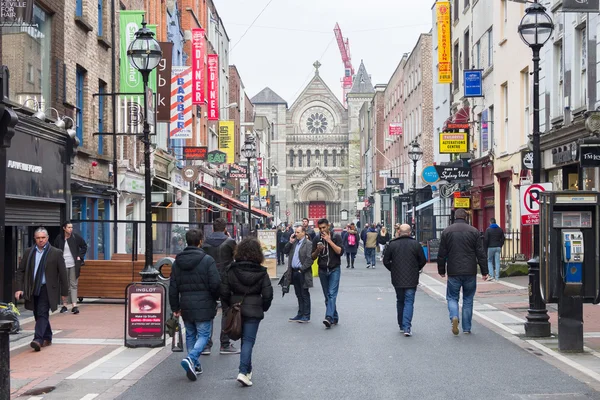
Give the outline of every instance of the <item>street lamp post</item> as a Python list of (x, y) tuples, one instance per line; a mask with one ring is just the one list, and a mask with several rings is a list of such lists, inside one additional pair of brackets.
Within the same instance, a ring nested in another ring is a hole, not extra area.
[(416, 213), (416, 203), (417, 199), (416, 184), (416, 177), (417, 163), (422, 159), (423, 153), (416, 139), (411, 142), (409, 151), (408, 152), (408, 156), (413, 162), (413, 186), (412, 201), (413, 205), (412, 212), (415, 225), (415, 239), (419, 240), (418, 239), (418, 219)]
[[(540, 50), (551, 37), (553, 30), (553, 23), (542, 5), (536, 2), (526, 8), (526, 13), (519, 25), (518, 31), (523, 41), (532, 49), (533, 55), (533, 135), (533, 184), (541, 182), (541, 157), (539, 123), (539, 72)], [(548, 337), (551, 333), (549, 318), (544, 301), (541, 296), (540, 283), (539, 256), (539, 240), (540, 234), (538, 225), (534, 225), (534, 241), (533, 246), (534, 254), (532, 259), (528, 261), (529, 269), (529, 306), (525, 328), (526, 337)]]
[(157, 67), (162, 58), (162, 52), (159, 44), (154, 38), (154, 33), (146, 28), (146, 23), (143, 19), (142, 26), (135, 34), (135, 38), (131, 43), (126, 54), (132, 66), (142, 74), (144, 92), (143, 93), (144, 112), (143, 119), (143, 131), (145, 178), (145, 264), (144, 269), (139, 273), (142, 277), (142, 281), (152, 282), (157, 280), (159, 273), (153, 266), (153, 247), (152, 224), (151, 182), (150, 159), (151, 152), (150, 133), (150, 126), (148, 122), (148, 103), (147, 92), (149, 76), (152, 70)]
[(256, 145), (254, 140), (251, 135), (247, 135), (245, 141), (243, 148), (241, 150), (242, 155), (246, 158), (247, 162), (247, 175), (248, 185), (247, 189), (248, 199), (248, 215), (249, 235), (252, 230), (252, 225), (251, 221), (252, 219), (251, 215), (252, 211), (251, 206), (251, 171), (250, 164), (252, 159), (256, 157)]

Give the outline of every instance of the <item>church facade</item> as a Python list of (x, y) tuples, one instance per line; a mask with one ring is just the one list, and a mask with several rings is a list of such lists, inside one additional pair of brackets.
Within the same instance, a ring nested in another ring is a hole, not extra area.
[[(357, 179), (352, 175), (360, 172), (360, 142), (357, 136), (358, 128), (351, 120), (352, 109), (358, 105), (350, 102), (347, 110), (319, 75), (319, 65), (316, 61), (314, 77), (288, 109), (287, 103), (269, 88), (265, 88), (251, 100), (255, 107), (256, 115), (264, 115), (274, 124), (269, 155), (273, 171), (276, 171), (276, 178), (271, 181), (271, 194), (275, 195), (275, 200), (280, 208), (275, 211), (277, 222), (296, 222), (306, 217), (316, 225), (318, 219), (327, 218), (338, 229), (357, 219)], [(357, 90), (365, 91), (368, 100), (373, 88), (362, 63), (355, 80)]]

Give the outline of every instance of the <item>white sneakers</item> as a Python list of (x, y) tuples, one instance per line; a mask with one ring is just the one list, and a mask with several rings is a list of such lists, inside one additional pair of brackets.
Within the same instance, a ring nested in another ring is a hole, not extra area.
[(239, 373), (237, 377), (237, 381), (241, 383), (243, 386), (247, 387), (252, 386), (251, 375), (252, 377), (252, 372), (245, 374)]

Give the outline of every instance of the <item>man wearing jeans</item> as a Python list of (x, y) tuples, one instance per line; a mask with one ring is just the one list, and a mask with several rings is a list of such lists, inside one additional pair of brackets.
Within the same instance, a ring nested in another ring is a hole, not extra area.
[(455, 222), (443, 231), (438, 252), (438, 272), (442, 278), (448, 274), (447, 291), (446, 296), (452, 328), (452, 333), (458, 336), (459, 312), (459, 299), (461, 286), (463, 291), (462, 325), (463, 333), (471, 334), (471, 327), (473, 304), (473, 300), (476, 290), (477, 265), (479, 265), (484, 280), (487, 279), (488, 269), (482, 242), (479, 231), (467, 223), (467, 214), (465, 210), (459, 208), (455, 213)]
[(203, 232), (197, 229), (189, 229), (186, 234), (187, 247), (178, 254), (172, 267), (169, 292), (169, 298), (174, 317), (182, 317), (185, 325), (186, 333), (186, 342), (188, 357), (181, 361), (181, 365), (184, 369), (188, 378), (193, 381), (197, 380), (197, 376), (203, 372), (198, 358), (211, 337), (213, 319), (215, 318), (217, 306), (216, 302), (219, 297), (221, 278), (214, 259), (202, 250)]
[(487, 248), (488, 264), (488, 269), (490, 274), (487, 281), (498, 281), (500, 277), (500, 260), (501, 250), (504, 244), (505, 238), (503, 230), (496, 223), (495, 218), (490, 218), (490, 225), (486, 230), (484, 237), (484, 248)]
[(397, 319), (400, 330), (407, 337), (412, 336), (412, 320), (415, 296), (419, 280), (420, 271), (425, 266), (426, 261), (423, 249), (415, 239), (411, 237), (411, 229), (410, 225), (404, 224), (399, 227), (398, 236), (390, 241), (385, 252), (383, 261), (384, 265), (391, 273), (391, 280), (396, 292), (397, 302)]
[(312, 260), (318, 259), (319, 276), (325, 299), (326, 307), (326, 315), (323, 323), (328, 330), (333, 325), (337, 325), (339, 318), (336, 306), (337, 297), (341, 272), (340, 268), (341, 262), (341, 256), (343, 252), (343, 244), (340, 235), (331, 235), (329, 221), (323, 218), (318, 221), (318, 226), (320, 233), (316, 235), (313, 241), (312, 252)]

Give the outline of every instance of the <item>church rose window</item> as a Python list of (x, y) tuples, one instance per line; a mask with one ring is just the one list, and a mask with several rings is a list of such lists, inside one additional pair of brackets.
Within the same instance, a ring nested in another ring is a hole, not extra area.
[(326, 132), (328, 124), (326, 117), (321, 113), (314, 113), (309, 116), (307, 120), (307, 127), (311, 133), (316, 134), (322, 134)]

